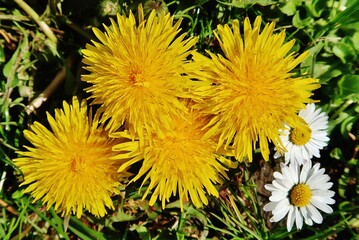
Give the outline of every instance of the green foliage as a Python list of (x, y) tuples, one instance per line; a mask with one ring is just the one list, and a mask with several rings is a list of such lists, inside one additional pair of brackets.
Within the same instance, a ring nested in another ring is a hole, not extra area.
[[(296, 39), (295, 51), (310, 51), (310, 56), (301, 64), (300, 73), (320, 79), (322, 86), (312, 98), (320, 100), (319, 104), (330, 116), (330, 144), (321, 154), (323, 158), (317, 159), (327, 170), (332, 178), (337, 195), (334, 215), (326, 216), (324, 224), (306, 228), (301, 232), (287, 233), (284, 226), (269, 223), (269, 217), (261, 209), (269, 199), (260, 188), (271, 179), (261, 180), (247, 173), (264, 171), (260, 167), (251, 172), (246, 165), (239, 176), (235, 171), (230, 174), (231, 181), (221, 187), (226, 194), (220, 198), (211, 200), (209, 206), (201, 210), (196, 209), (189, 203), (181, 213), (178, 202), (170, 203), (164, 211), (158, 206), (149, 207), (146, 199), (142, 200), (136, 184), (130, 184), (123, 199), (117, 199), (118, 208), (103, 219), (95, 219), (89, 215), (77, 220), (76, 216), (65, 220), (51, 209), (46, 210), (40, 202), (33, 202), (28, 194), (23, 194), (23, 187), (19, 187), (22, 177), (11, 161), (25, 141), (21, 132), (34, 120), (43, 121), (46, 111), (50, 112), (63, 100), (75, 95), (86, 95), (82, 90), (85, 86), (80, 83), (81, 69), (81, 58), (80, 51), (90, 39), (95, 39), (90, 29), (95, 26), (101, 28), (103, 23), (109, 25), (109, 18), (118, 14), (128, 14), (130, 10), (136, 12), (138, 1), (110, 0), (48, 1), (46, 5), (36, 1), (29, 1), (30, 6), (50, 28), (54, 35), (43, 30), (29, 13), (17, 3), (1, 1), (0, 27), (0, 77), (0, 239), (43, 239), (47, 238), (72, 239), (197, 239), (279, 239), (287, 238), (324, 239), (356, 239), (359, 229), (359, 190), (358, 183), (359, 169), (358, 158), (359, 140), (359, 17), (359, 1), (313, 0), (278, 1), (264, 0), (228, 0), (164, 1), (156, 0), (144, 2), (146, 12), (154, 8), (159, 12), (169, 11), (177, 18), (183, 18), (182, 30), (198, 38), (197, 49), (204, 54), (206, 50), (221, 51), (213, 34), (218, 24), (230, 23), (234, 19), (242, 20), (247, 16), (253, 20), (256, 15), (262, 15), (264, 21), (277, 21), (277, 30), (286, 29), (288, 40)], [(30, 111), (31, 101), (45, 93), (56, 75), (70, 61), (64, 80), (48, 95), (46, 102)]]

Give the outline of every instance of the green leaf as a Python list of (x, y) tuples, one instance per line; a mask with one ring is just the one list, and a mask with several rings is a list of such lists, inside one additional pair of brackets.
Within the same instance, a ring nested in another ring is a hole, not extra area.
[(317, 62), (315, 62), (313, 72), (313, 77), (316, 78), (320, 79), (321, 84), (329, 82), (332, 78), (334, 78), (339, 76), (343, 73), (342, 72), (339, 65), (342, 63), (335, 62), (330, 64), (331, 63), (319, 61)]
[(333, 48), (333, 53), (345, 64), (352, 57), (354, 52), (355, 52), (353, 48), (350, 44), (342, 42), (338, 44), (336, 44)]
[(117, 222), (122, 222), (136, 220), (136, 216), (131, 215), (127, 214), (121, 209), (118, 210), (116, 214), (113, 214), (112, 218), (111, 216), (112, 221)]
[(5, 58), (4, 47), (3, 49), (2, 44), (0, 44), (0, 63), (5, 62)]
[(15, 71), (13, 68), (13, 67), (15, 64), (17, 58), (19, 54), (21, 47), (22, 44), (20, 43), (10, 59), (5, 65), (3, 69), (3, 75), (7, 78), (14, 77)]
[(184, 240), (185, 238), (185, 234), (184, 233), (176, 232), (176, 239), (179, 240)]
[(341, 126), (340, 127), (341, 133), (343, 137), (349, 141), (350, 141), (349, 137), (349, 133), (352, 131), (354, 123), (358, 121), (359, 115), (355, 115), (357, 116), (350, 116), (342, 122)]
[(334, 148), (330, 153), (330, 157), (331, 157), (335, 159), (339, 160), (343, 159), (343, 154), (341, 149), (339, 148)]
[(310, 1), (306, 1), (306, 5), (309, 11), (313, 17), (320, 17), (320, 16), (326, 8), (326, 6), (327, 0), (314, 0)]
[(359, 75), (346, 75), (341, 78), (338, 83), (340, 95), (345, 96), (347, 96), (351, 94), (359, 94)]
[(276, 2), (272, 1), (273, 0), (233, 0), (232, 2), (228, 3), (229, 2), (218, 1), (219, 3), (224, 5), (231, 6), (238, 8), (247, 8), (251, 6), (256, 4), (264, 6), (270, 5)]
[(353, 0), (348, 2), (352, 3), (351, 4), (345, 11), (341, 12), (335, 16), (335, 18), (330, 22), (333, 24), (337, 24), (344, 25), (349, 24), (354, 22), (358, 22), (359, 8), (359, 0)]
[(12, 198), (15, 199), (21, 199), (23, 195), (24, 195), (23, 190), (18, 190), (16, 191), (12, 194)]
[(359, 52), (359, 31), (358, 31), (354, 33), (352, 37), (352, 40), (353, 46), (357, 52), (358, 50)]
[(140, 237), (140, 239), (146, 240), (150, 240), (151, 238), (149, 231), (144, 225), (138, 225), (138, 227), (136, 227), (136, 230)]
[(291, 16), (295, 14), (297, 10), (296, 7), (295, 3), (293, 1), (289, 1), (285, 3), (281, 3), (279, 8), (281, 12), (289, 16)]
[(298, 11), (297, 10), (292, 20), (292, 22), (293, 26), (294, 26), (299, 29), (310, 26), (312, 23), (313, 25), (314, 20), (313, 18), (309, 18), (301, 19), (300, 16), (300, 12)]

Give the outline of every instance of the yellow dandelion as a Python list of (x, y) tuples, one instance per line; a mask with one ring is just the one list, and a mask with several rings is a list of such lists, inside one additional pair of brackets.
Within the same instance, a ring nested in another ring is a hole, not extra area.
[[(176, 127), (160, 136), (158, 135), (152, 137), (152, 142), (146, 141), (144, 147), (140, 149), (138, 141), (132, 141), (116, 145), (113, 150), (119, 152), (115, 159), (130, 159), (119, 168), (120, 171), (137, 162), (143, 159), (142, 166), (137, 174), (131, 181), (136, 181), (145, 175), (142, 185), (149, 179), (149, 185), (143, 197), (144, 199), (148, 194), (152, 195), (148, 204), (153, 205), (158, 198), (162, 203), (162, 209), (171, 197), (178, 195), (180, 202), (181, 210), (185, 201), (191, 200), (196, 207), (200, 207), (209, 203), (205, 193), (218, 197), (218, 192), (214, 184), (222, 182), (223, 177), (227, 178), (226, 171), (226, 167), (234, 167), (234, 163), (225, 158), (223, 155), (216, 151), (216, 139), (203, 140), (203, 128), (208, 122), (208, 118), (200, 115), (196, 111), (192, 111), (186, 116), (189, 121), (184, 121), (180, 118), (173, 119)], [(122, 138), (128, 138), (132, 137), (126, 131), (113, 133), (111, 137)]]
[[(283, 127), (283, 123), (286, 118), (294, 117), (299, 110), (305, 107), (305, 103), (312, 102), (310, 98), (312, 91), (320, 86), (316, 79), (310, 78), (294, 77), (290, 71), (305, 59), (309, 53), (307, 52), (295, 57), (294, 53), (288, 54), (294, 44), (294, 40), (284, 43), (285, 37), (284, 30), (278, 34), (273, 34), (275, 23), (267, 24), (260, 33), (261, 17), (257, 17), (252, 27), (247, 17), (244, 22), (244, 37), (241, 36), (238, 20), (234, 20), (231, 29), (228, 25), (218, 26), (218, 31), (215, 35), (219, 42), (225, 56), (210, 54), (211, 60), (206, 71), (207, 76), (202, 76), (211, 78), (214, 85), (212, 93), (208, 97), (206, 104), (200, 103), (197, 107), (202, 109), (204, 113), (216, 115), (207, 126), (206, 138), (220, 133), (218, 147), (222, 146), (227, 147), (231, 145), (234, 149), (235, 156), (240, 162), (247, 157), (252, 162), (252, 153), (258, 142), (263, 157), (268, 161), (269, 151), (268, 142), (273, 142), (278, 150), (284, 151), (278, 132)], [(204, 58), (196, 56), (202, 63)]]
[(71, 105), (63, 102), (63, 109), (55, 109), (55, 119), (47, 112), (47, 116), (52, 132), (38, 122), (34, 122), (30, 130), (25, 130), (24, 135), (34, 147), (24, 146), (28, 150), (18, 152), (23, 156), (13, 160), (23, 173), (25, 181), (20, 185), (28, 185), (24, 192), (30, 192), (34, 198), (34, 202), (41, 199), (48, 209), (52, 206), (63, 215), (76, 214), (80, 219), (84, 208), (96, 216), (103, 217), (106, 213), (106, 208), (115, 209), (111, 198), (112, 194), (119, 194), (119, 180), (123, 177), (129, 176), (127, 172), (117, 173), (117, 169), (121, 166), (121, 161), (109, 160), (113, 156), (112, 147), (120, 142), (116, 139), (108, 138), (108, 133), (99, 124), (97, 118), (88, 117), (86, 101), (79, 102), (75, 96)]
[(171, 128), (172, 116), (178, 117), (185, 114), (186, 108), (177, 98), (188, 96), (187, 89), (191, 84), (190, 77), (186, 72), (186, 68), (193, 68), (186, 58), (191, 54), (191, 50), (197, 39), (191, 37), (185, 40), (185, 33), (179, 36), (181, 19), (174, 24), (172, 15), (161, 13), (158, 17), (153, 9), (146, 21), (144, 17), (142, 6), (138, 6), (138, 23), (131, 12), (129, 18), (117, 14), (117, 23), (111, 19), (111, 27), (105, 27), (105, 34), (94, 27), (94, 32), (101, 43), (93, 41), (93, 45), (88, 44), (83, 52), (85, 67), (90, 73), (83, 76), (83, 80), (93, 85), (86, 90), (91, 93), (95, 103), (102, 104), (100, 110), (104, 112), (101, 121), (106, 121), (111, 131), (117, 130), (125, 123), (132, 127), (128, 128), (132, 136), (138, 135), (141, 141), (145, 133), (149, 135), (153, 133), (161, 134), (161, 132)]

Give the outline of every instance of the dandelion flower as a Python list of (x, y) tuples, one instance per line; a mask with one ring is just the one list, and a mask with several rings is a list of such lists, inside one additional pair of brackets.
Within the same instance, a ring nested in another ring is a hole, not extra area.
[(272, 211), (273, 217), (269, 220), (272, 222), (277, 222), (284, 218), (287, 214), (287, 227), (288, 233), (292, 228), (295, 221), (297, 229), (302, 229), (304, 219), (305, 224), (312, 226), (314, 222), (321, 225), (323, 218), (318, 209), (328, 214), (333, 212), (332, 208), (328, 205), (336, 203), (332, 197), (335, 195), (334, 191), (328, 190), (332, 187), (333, 183), (329, 182), (330, 178), (327, 174), (324, 174), (325, 169), (321, 168), (319, 162), (312, 167), (311, 161), (308, 161), (303, 164), (300, 171), (300, 166), (297, 162), (293, 162), (288, 165), (281, 163), (281, 173), (277, 172), (274, 173), (275, 180), (272, 181), (272, 184), (266, 184), (265, 188), (271, 192), (270, 202), (264, 206), (264, 211)]
[[(214, 85), (212, 94), (208, 96), (207, 104), (200, 103), (198, 107), (206, 114), (216, 115), (208, 125), (205, 137), (220, 134), (218, 147), (232, 145), (235, 151), (235, 157), (240, 161), (246, 158), (252, 162), (252, 153), (258, 141), (262, 155), (266, 161), (269, 157), (269, 150), (268, 141), (273, 142), (278, 149), (282, 149), (281, 141), (278, 135), (279, 129), (283, 128), (283, 121), (287, 118), (291, 118), (311, 100), (312, 90), (317, 89), (319, 85), (317, 79), (309, 78), (294, 77), (291, 71), (308, 56), (309, 51), (295, 57), (294, 53), (287, 54), (294, 45), (294, 39), (284, 44), (285, 36), (285, 31), (273, 35), (275, 23), (267, 24), (260, 33), (261, 17), (257, 17), (252, 28), (248, 17), (244, 22), (244, 37), (241, 37), (238, 20), (234, 20), (231, 29), (228, 25), (218, 26), (218, 31), (215, 35), (219, 42), (225, 56), (210, 54), (212, 63), (208, 63), (207, 76), (212, 79)], [(198, 59), (202, 61), (203, 57)]]
[[(281, 135), (281, 139), (284, 146), (287, 150), (284, 154), (286, 164), (291, 161), (297, 161), (300, 165), (309, 160), (314, 156), (318, 158), (321, 156), (319, 150), (324, 148), (329, 140), (327, 133), (328, 125), (328, 116), (319, 109), (316, 110), (315, 104), (311, 103), (312, 104), (307, 104), (306, 108), (301, 110), (298, 115), (300, 117), (297, 123), (292, 126), (295, 126), (291, 128), (288, 126), (282, 131)], [(282, 155), (277, 151), (273, 157), (277, 158)]]
[(173, 24), (173, 15), (161, 13), (158, 17), (153, 9), (146, 21), (141, 4), (138, 9), (138, 20), (137, 24), (133, 13), (128, 18), (117, 14), (117, 23), (111, 19), (111, 28), (105, 26), (105, 34), (94, 27), (94, 32), (100, 42), (93, 41), (93, 45), (88, 44), (83, 51), (85, 67), (90, 73), (83, 76), (83, 81), (93, 84), (86, 90), (91, 93), (95, 104), (102, 104), (100, 110), (104, 112), (101, 121), (107, 121), (107, 126), (112, 131), (118, 130), (124, 123), (128, 124), (130, 133), (133, 137), (138, 136), (142, 142), (145, 134), (160, 133), (171, 128), (172, 116), (178, 117), (184, 115), (188, 109), (179, 101), (178, 97), (186, 97), (188, 89), (193, 82), (186, 72), (187, 66), (192, 72), (194, 65), (187, 60), (197, 39), (192, 37), (185, 40), (185, 33), (179, 36), (181, 20)]
[[(169, 201), (170, 197), (178, 195), (182, 210), (184, 201), (191, 200), (196, 207), (200, 207), (204, 204), (209, 204), (205, 193), (218, 197), (218, 192), (214, 184), (222, 181), (223, 177), (227, 178), (226, 172), (226, 166), (234, 167), (234, 163), (230, 161), (216, 151), (216, 139), (203, 140), (204, 133), (202, 129), (208, 122), (208, 118), (200, 116), (197, 111), (193, 111), (186, 116), (189, 121), (183, 121), (182, 118), (174, 118), (176, 128), (166, 132), (163, 136), (153, 136), (151, 145), (147, 140), (144, 146), (140, 148), (138, 141), (122, 143), (114, 147), (114, 151), (118, 152), (116, 159), (129, 159), (119, 170), (125, 169), (130, 165), (143, 160), (142, 165), (138, 173), (131, 181), (136, 181), (144, 175), (143, 184), (149, 179), (149, 185), (143, 197), (144, 198), (151, 193), (149, 204), (153, 205), (159, 197), (162, 202), (162, 208), (165, 208), (165, 204)], [(124, 138), (129, 138), (129, 134), (124, 131), (113, 133), (111, 137)]]
[(75, 96), (71, 105), (63, 102), (63, 109), (55, 109), (55, 119), (47, 112), (47, 116), (52, 132), (36, 121), (29, 130), (25, 130), (24, 135), (34, 147), (24, 146), (28, 150), (18, 152), (23, 156), (13, 160), (24, 174), (24, 182), (20, 185), (28, 185), (24, 192), (30, 192), (35, 201), (41, 199), (48, 209), (52, 206), (63, 215), (76, 214), (80, 219), (84, 208), (96, 216), (103, 217), (106, 213), (106, 208), (114, 209), (111, 198), (112, 194), (119, 194), (119, 180), (123, 177), (128, 176), (128, 172), (117, 173), (117, 169), (121, 166), (121, 161), (109, 160), (114, 154), (112, 147), (120, 142), (118, 140), (109, 138), (107, 132), (98, 124), (98, 120), (87, 116), (87, 110), (86, 101), (79, 102)]

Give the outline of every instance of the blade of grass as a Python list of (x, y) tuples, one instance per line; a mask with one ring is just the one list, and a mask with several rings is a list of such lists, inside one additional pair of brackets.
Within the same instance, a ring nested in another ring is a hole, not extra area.
[[(76, 231), (73, 231), (75, 234), (82, 233), (81, 235), (82, 237), (83, 232), (87, 233), (88, 234), (86, 235), (91, 237), (88, 239), (106, 240), (106, 238), (102, 233), (92, 229), (85, 225), (85, 224), (75, 217), (71, 216), (70, 221), (69, 228), (71, 231), (74, 230)], [(79, 236), (80, 238), (80, 235), (78, 235)]]
[(70, 240), (69, 236), (63, 231), (62, 224), (59, 225), (51, 219), (47, 217), (39, 210), (35, 207), (31, 205), (29, 205), (29, 208), (38, 215), (44, 220), (50, 224), (55, 230), (58, 233), (62, 233), (64, 238), (68, 240)]

